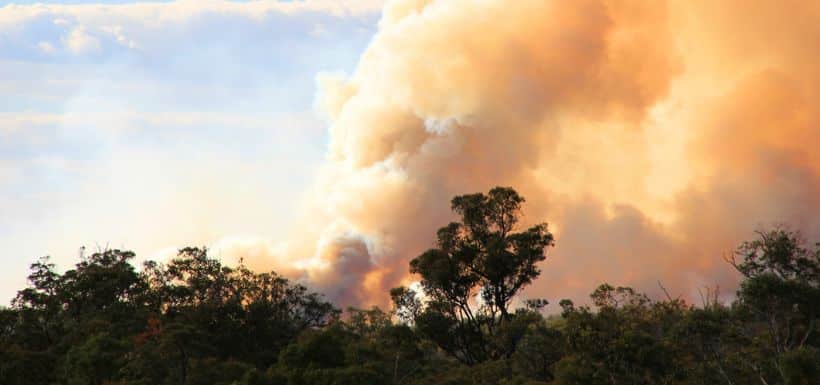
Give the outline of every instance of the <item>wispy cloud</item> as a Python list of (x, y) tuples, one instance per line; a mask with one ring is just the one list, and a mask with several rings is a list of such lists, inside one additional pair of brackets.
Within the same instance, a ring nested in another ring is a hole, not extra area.
[(128, 247), (146, 255), (187, 244), (210, 244), (223, 239), (256, 239), (264, 245), (290, 218), (300, 194), (310, 183), (312, 173), (324, 157), (325, 125), (312, 111), (317, 71), (350, 71), (373, 34), (380, 11), (378, 2), (356, 1), (239, 2), (217, 1), (181, 1), (164, 3), (7, 5), (0, 8), (0, 210), (0, 242), (4, 248), (0, 298), (7, 299), (21, 286), (27, 264), (40, 255), (53, 254), (60, 264), (72, 263), (78, 247), (97, 243)]

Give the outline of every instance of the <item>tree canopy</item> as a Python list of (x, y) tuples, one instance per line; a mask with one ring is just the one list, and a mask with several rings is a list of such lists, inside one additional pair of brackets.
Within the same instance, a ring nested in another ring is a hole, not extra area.
[(652, 298), (633, 288), (603, 283), (593, 290), (587, 302), (562, 299), (553, 309), (544, 298), (521, 299), (521, 290), (538, 278), (554, 240), (545, 223), (520, 227), (524, 199), (511, 188), (499, 187), (487, 192), (454, 197), (452, 207), (459, 220), (439, 229), (434, 247), (413, 259), (408, 266), (419, 288), (400, 287), (390, 290), (393, 307), (339, 310), (318, 293), (272, 272), (256, 273), (243, 266), (225, 266), (204, 248), (186, 247), (166, 263), (147, 261), (137, 270), (131, 251), (112, 249), (84, 255), (76, 265), (61, 273), (47, 256), (32, 263), (28, 286), (19, 291), (9, 307), (0, 307), (0, 384), (185, 385), (344, 385), (348, 384), (603, 385), (637, 384), (700, 385), (711, 384), (812, 385), (820, 383), (820, 244), (809, 245), (800, 233), (781, 226), (759, 231), (755, 239), (740, 244), (725, 266), (738, 272), (741, 282), (733, 301), (722, 299), (710, 290), (698, 305), (674, 297)]
[(454, 357), (467, 364), (474, 364), (490, 358), (512, 355), (508, 345), (491, 343), (498, 335), (504, 333), (512, 316), (509, 309), (512, 299), (540, 274), (538, 263), (546, 259), (545, 249), (553, 244), (553, 235), (547, 231), (547, 224), (538, 224), (519, 232), (515, 232), (521, 215), (521, 206), (525, 199), (510, 187), (496, 187), (487, 194), (480, 193), (458, 196), (452, 199), (452, 208), (462, 219), (440, 228), (437, 233), (437, 247), (429, 250), (410, 261), (410, 272), (420, 276), (424, 295), (428, 300), (423, 309), (417, 303), (408, 303), (408, 298), (417, 294), (406, 288), (393, 289), (396, 308), (403, 314), (413, 314), (412, 322), (426, 335)]

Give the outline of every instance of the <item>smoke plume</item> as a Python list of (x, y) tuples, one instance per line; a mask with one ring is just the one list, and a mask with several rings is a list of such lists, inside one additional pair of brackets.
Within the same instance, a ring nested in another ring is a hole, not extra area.
[(341, 304), (384, 304), (388, 288), (411, 281), (406, 262), (432, 245), (436, 229), (452, 219), (448, 202), (453, 195), (486, 191), (495, 185), (514, 186), (526, 199), (524, 224), (548, 221), (558, 243), (542, 266), (543, 275), (524, 295), (532, 297), (583, 299), (599, 282), (634, 286), (658, 295), (658, 279), (674, 294), (694, 299), (699, 287), (719, 285), (729, 293), (738, 279), (720, 258), (759, 228), (782, 222), (801, 228), (810, 239), (820, 236), (820, 61), (820, 2), (692, 1), (397, 0), (386, 3), (378, 31), (351, 76), (319, 75), (317, 107), (328, 120), (330, 139), (326, 162), (303, 205), (304, 221), (294, 228), (293, 240), (282, 254), (313, 256), (300, 265), (300, 274)]

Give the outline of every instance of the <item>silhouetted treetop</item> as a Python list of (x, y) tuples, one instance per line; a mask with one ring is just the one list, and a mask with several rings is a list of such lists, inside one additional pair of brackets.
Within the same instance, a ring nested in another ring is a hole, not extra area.
[[(553, 237), (545, 224), (538, 224), (522, 231), (516, 232), (524, 199), (510, 187), (495, 187), (486, 194), (480, 193), (458, 196), (452, 199), (452, 210), (460, 216), (460, 221), (451, 223), (438, 230), (436, 247), (427, 251), (410, 261), (410, 273), (419, 274), (424, 295), (430, 300), (425, 314), (416, 309), (420, 306), (410, 301), (414, 293), (403, 288), (393, 290), (393, 298), (403, 317), (413, 314), (419, 327), (442, 337), (439, 344), (467, 363), (479, 362), (496, 355), (508, 353), (487, 350), (485, 341), (479, 339), (493, 337), (501, 324), (511, 319), (510, 304), (515, 295), (541, 273), (537, 264), (546, 259), (545, 249), (553, 244)], [(434, 316), (429, 311), (441, 313)], [(453, 329), (451, 334), (444, 329)]]

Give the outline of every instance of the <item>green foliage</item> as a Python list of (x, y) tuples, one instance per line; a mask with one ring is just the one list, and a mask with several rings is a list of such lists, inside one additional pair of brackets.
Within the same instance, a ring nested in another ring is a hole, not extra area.
[(766, 274), (772, 274), (783, 280), (817, 284), (820, 279), (820, 247), (815, 247), (814, 251), (806, 247), (805, 242), (801, 234), (779, 225), (770, 231), (758, 231), (758, 239), (741, 243), (734, 255), (742, 257), (742, 262), (738, 263), (732, 258), (733, 265), (747, 278), (752, 278)]
[[(424, 294), (429, 300), (426, 307), (421, 305), (413, 291), (405, 288), (392, 289), (391, 294), (399, 317), (415, 324), (425, 336), (438, 344), (440, 348), (465, 364), (472, 365), (487, 360), (510, 356), (514, 349), (507, 343), (496, 343), (497, 336), (514, 317), (509, 308), (512, 298), (541, 274), (537, 264), (546, 258), (545, 249), (553, 244), (553, 236), (548, 232), (546, 224), (539, 224), (520, 232), (515, 232), (524, 199), (511, 188), (496, 187), (487, 194), (480, 193), (458, 196), (452, 199), (452, 208), (461, 218), (461, 222), (453, 222), (437, 231), (437, 248), (428, 250), (410, 262), (410, 272), (420, 276)], [(482, 302), (476, 309), (476, 297)]]
[[(547, 326), (546, 322), (541, 320), (530, 323), (518, 342), (511, 358), (513, 367), (523, 378), (546, 382), (555, 379), (554, 366), (564, 355), (566, 349), (564, 335), (561, 331)], [(532, 316), (540, 317), (536, 313)]]
[(743, 277), (735, 300), (724, 304), (713, 294), (698, 307), (678, 299), (655, 300), (630, 287), (599, 285), (585, 302), (560, 301), (557, 313), (544, 318), (546, 299), (524, 300), (518, 309), (513, 299), (540, 274), (538, 267), (553, 239), (543, 224), (516, 233), (523, 198), (509, 188), (495, 188), (488, 193), (457, 196), (452, 203), (461, 220), (439, 229), (437, 246), (412, 260), (409, 269), (420, 276), (422, 294), (406, 287), (390, 290), (394, 310), (348, 308), (344, 315), (320, 295), (273, 273), (254, 273), (243, 266), (225, 267), (203, 248), (185, 248), (165, 264), (148, 261), (139, 272), (130, 263), (136, 257), (130, 251), (106, 250), (91, 254), (61, 274), (47, 257), (32, 264), (28, 288), (21, 289), (9, 308), (0, 308), (0, 384), (197, 385), (409, 385), (450, 384), (454, 385), (633, 384), (698, 385), (711, 384), (812, 385), (820, 383), (820, 291), (818, 281), (820, 247), (808, 248), (799, 233), (780, 227), (759, 234), (758, 239), (741, 244), (729, 262)]
[(808, 249), (801, 235), (782, 227), (777, 227), (769, 231), (758, 233), (759, 239), (741, 244), (736, 253), (742, 259), (739, 263), (734, 258), (729, 261), (747, 279), (741, 283), (736, 304), (736, 314), (740, 323), (739, 327), (747, 353), (739, 361), (756, 374), (761, 381), (789, 383), (801, 383), (802, 373), (812, 373), (810, 364), (802, 357), (820, 342), (817, 318), (820, 313), (820, 245), (816, 244), (814, 250)]
[(20, 291), (11, 308), (0, 310), (0, 384), (229, 384), (241, 380), (250, 369), (264, 370), (276, 362), (280, 351), (304, 331), (328, 325), (338, 318), (339, 311), (319, 296), (272, 273), (255, 274), (243, 267), (231, 268), (208, 256), (206, 249), (186, 248), (165, 266), (149, 261), (139, 274), (130, 262), (136, 256), (130, 251), (105, 250), (83, 258), (74, 268), (60, 274), (46, 257), (34, 263), (29, 278), (30, 286)]
[(781, 357), (779, 362), (783, 375), (785, 385), (809, 385), (815, 383), (820, 376), (820, 350), (810, 347), (801, 347), (787, 352)]

